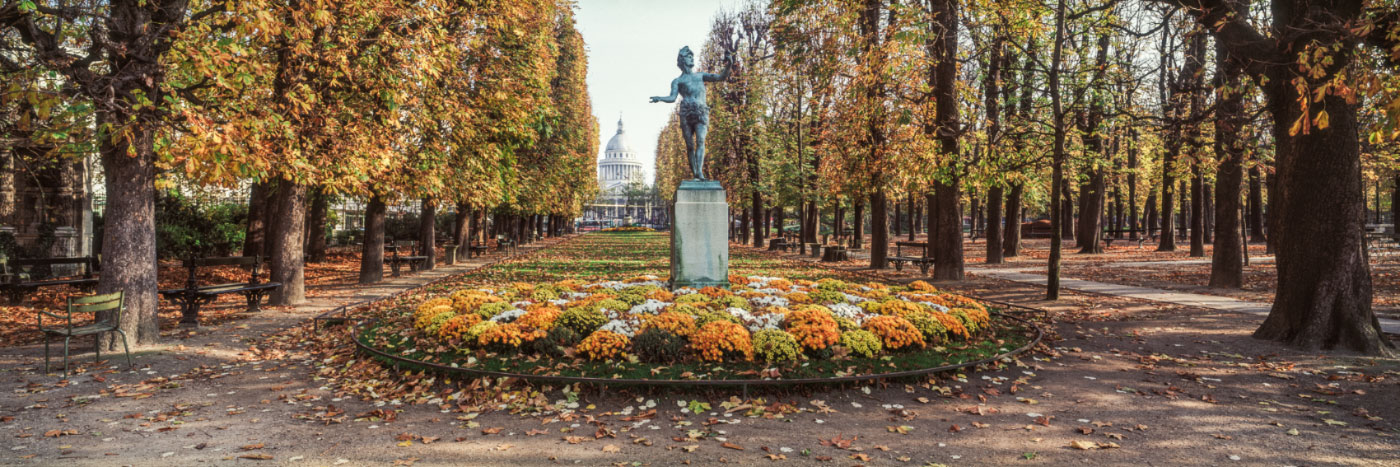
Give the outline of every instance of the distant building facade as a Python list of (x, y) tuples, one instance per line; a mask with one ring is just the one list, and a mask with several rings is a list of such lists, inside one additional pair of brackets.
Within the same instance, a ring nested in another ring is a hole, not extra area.
[(619, 119), (616, 133), (606, 145), (603, 156), (597, 163), (597, 174), (599, 194), (593, 202), (586, 205), (581, 219), (583, 226), (610, 226), (628, 224), (660, 224), (664, 220), (665, 210), (656, 197), (653, 187), (646, 181), (642, 162), (631, 145), (625, 132), (623, 122)]

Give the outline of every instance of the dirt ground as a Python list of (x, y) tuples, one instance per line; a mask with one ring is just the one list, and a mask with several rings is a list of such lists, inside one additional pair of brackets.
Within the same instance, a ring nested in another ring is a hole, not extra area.
[[(26, 345), (0, 350), (0, 385), (9, 386), (0, 407), (0, 465), (674, 465), (678, 464), (911, 465), (1063, 464), (1240, 465), (1396, 465), (1400, 460), (1400, 362), (1338, 354), (1302, 353), (1249, 338), (1257, 317), (1108, 297), (1071, 294), (1056, 303), (1042, 302), (1039, 288), (985, 279), (938, 286), (1048, 310), (1048, 343), (1040, 352), (980, 371), (925, 380), (750, 393), (751, 400), (738, 400), (739, 391), (685, 392), (586, 387), (568, 393), (558, 388), (519, 388), (497, 392), (493, 404), (465, 406), (441, 377), (406, 375), (418, 396), (352, 397), (348, 388), (374, 382), (346, 380), (323, 362), (346, 346), (332, 346), (341, 331), (311, 330), (308, 319), (334, 304), (399, 290), (466, 270), (467, 266), (397, 278), (380, 287), (327, 290), (307, 306), (275, 310), (197, 329), (170, 331), (163, 346), (139, 351), (134, 372), (112, 360), (100, 365), (86, 364), (70, 378), (41, 374), (42, 346)], [(697, 414), (684, 407), (704, 402), (711, 406)]]

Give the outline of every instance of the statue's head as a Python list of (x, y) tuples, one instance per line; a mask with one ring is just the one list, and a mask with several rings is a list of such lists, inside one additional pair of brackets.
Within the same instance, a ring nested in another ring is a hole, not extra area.
[(687, 45), (686, 47), (681, 48), (678, 54), (677, 61), (677, 66), (683, 70), (694, 66), (694, 55)]

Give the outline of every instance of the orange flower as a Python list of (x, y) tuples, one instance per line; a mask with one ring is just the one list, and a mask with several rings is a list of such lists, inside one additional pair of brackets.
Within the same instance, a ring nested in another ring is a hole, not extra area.
[(707, 324), (699, 329), (691, 338), (691, 346), (699, 352), (701, 360), (712, 361), (721, 361), (726, 353), (741, 353), (745, 361), (752, 361), (754, 353), (750, 336), (748, 330), (741, 325), (726, 321), (715, 321)]
[(882, 339), (884, 348), (894, 350), (916, 345), (921, 348), (925, 346), (922, 334), (912, 323), (902, 317), (883, 315), (870, 318), (866, 320), (863, 327), (875, 334)]
[(578, 344), (576, 350), (593, 360), (606, 360), (618, 356), (631, 342), (626, 336), (604, 330), (600, 330), (591, 334)]
[(840, 336), (839, 325), (828, 310), (822, 307), (816, 306), (810, 306), (793, 310), (786, 313), (786, 329), (805, 348), (815, 350), (824, 349), (837, 342)]
[(694, 317), (684, 313), (672, 311), (667, 311), (654, 316), (649, 316), (643, 315), (643, 322), (641, 326), (641, 331), (650, 328), (658, 328), (669, 332), (677, 336), (686, 337), (691, 336), (697, 329)]

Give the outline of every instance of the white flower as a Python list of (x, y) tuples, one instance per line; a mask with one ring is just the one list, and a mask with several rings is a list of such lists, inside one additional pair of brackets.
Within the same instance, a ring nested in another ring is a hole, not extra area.
[(787, 292), (779, 289), (771, 288), (761, 288), (754, 290), (754, 292), (761, 293), (765, 295), (775, 296), (779, 296), (786, 295)]
[(950, 310), (948, 308), (942, 305), (930, 302), (917, 302), (930, 307), (941, 312), (946, 313)]
[(827, 307), (832, 311), (835, 316), (847, 319), (852, 321), (858, 326), (863, 324), (864, 320), (871, 316), (859, 307), (854, 305), (843, 303), (836, 303)]
[(690, 287), (682, 287), (673, 291), (674, 295), (677, 297), (690, 294), (698, 293), (698, 290)]
[(867, 301), (871, 301), (870, 299), (846, 293), (841, 294), (847, 302), (854, 304), (863, 302)]
[(614, 319), (603, 325), (600, 329), (623, 335), (629, 338), (634, 337), (637, 325), (636, 321), (628, 320)]
[(569, 292), (564, 295), (569, 299), (581, 299), (590, 296), (590, 294), (585, 292)]
[(647, 299), (644, 303), (634, 306), (629, 310), (629, 314), (633, 315), (652, 314), (657, 314), (668, 305), (668, 303), (653, 299)]
[(557, 299), (553, 300), (549, 300), (548, 302), (552, 305), (558, 306), (562, 306), (566, 305), (569, 301), (570, 300), (562, 299)]
[(534, 302), (527, 300), (524, 300), (510, 303), (517, 308), (528, 308)]
[(762, 296), (749, 299), (751, 303), (757, 306), (770, 306), (785, 307), (789, 305), (789, 300), (783, 297), (771, 296)]
[(500, 313), (490, 318), (490, 321), (501, 323), (509, 323), (514, 321), (524, 315), (526, 311), (518, 308), (514, 308)]

